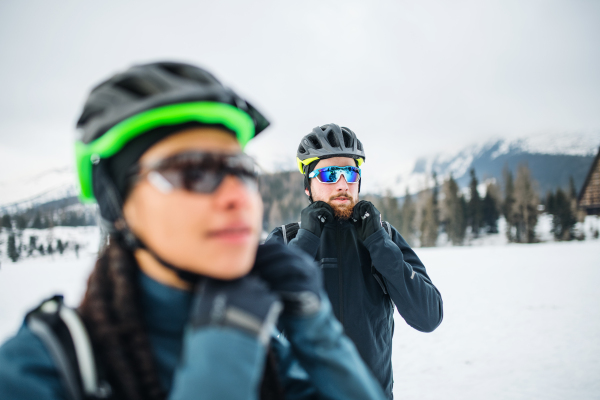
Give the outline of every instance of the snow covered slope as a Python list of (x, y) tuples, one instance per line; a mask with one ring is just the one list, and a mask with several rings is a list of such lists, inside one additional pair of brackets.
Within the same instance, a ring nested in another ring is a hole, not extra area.
[(53, 169), (27, 176), (17, 176), (0, 181), (0, 206), (5, 208), (17, 204), (22, 208), (37, 204), (41, 204), (78, 195), (75, 186), (76, 178), (74, 170), (70, 167), (65, 167)]
[(588, 133), (545, 134), (512, 140), (500, 139), (470, 145), (455, 154), (436, 154), (417, 159), (412, 170), (397, 175), (395, 191), (396, 195), (403, 195), (406, 187), (413, 193), (423, 189), (427, 181), (431, 185), (431, 175), (434, 171), (441, 177), (453, 176), (461, 186), (465, 186), (469, 179), (469, 170), (474, 167), (480, 180), (488, 179), (500, 180), (503, 168), (506, 164), (514, 172), (519, 164), (527, 164), (531, 170), (534, 177), (539, 182), (541, 193), (553, 189), (557, 186), (567, 186), (570, 175), (574, 177), (577, 188), (583, 183), (589, 167), (600, 145), (600, 131)]

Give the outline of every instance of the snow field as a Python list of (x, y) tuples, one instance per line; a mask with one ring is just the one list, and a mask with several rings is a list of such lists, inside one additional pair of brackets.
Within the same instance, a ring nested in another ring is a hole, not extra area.
[[(416, 250), (444, 299), (444, 321), (434, 333), (421, 333), (408, 326), (397, 313), (393, 346), (393, 361), (395, 381), (395, 395), (397, 399), (490, 399), (600, 399), (600, 288), (600, 239), (580, 242), (547, 243), (527, 245), (445, 247)], [(96, 259), (90, 244), (78, 259), (73, 255), (27, 259), (15, 264), (3, 260), (0, 270), (0, 342), (13, 335), (21, 324), (25, 313), (45, 298), (57, 293), (64, 293), (68, 304), (77, 306), (85, 290), (86, 281)]]
[(600, 241), (592, 241), (482, 247), (461, 247), (416, 249), (434, 283), (441, 293), (444, 301), (444, 320), (436, 332), (425, 334), (412, 329), (396, 313), (396, 331), (394, 336), (393, 359), (396, 398), (401, 399), (591, 399), (600, 399), (600, 251)]

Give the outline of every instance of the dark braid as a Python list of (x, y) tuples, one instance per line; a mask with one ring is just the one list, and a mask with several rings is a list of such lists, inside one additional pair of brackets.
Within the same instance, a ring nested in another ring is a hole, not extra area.
[[(137, 280), (138, 267), (132, 253), (123, 249), (113, 237), (102, 252), (88, 281), (88, 287), (81, 305), (79, 311), (88, 328), (103, 365), (107, 366), (108, 377), (117, 396), (133, 400), (151, 399), (165, 399), (166, 395), (162, 389), (150, 345), (142, 318), (143, 314), (139, 303), (140, 295)], [(276, 400), (283, 399), (283, 392), (278, 375), (276, 360), (272, 348), (267, 353), (265, 367), (260, 388), (260, 399), (265, 400)]]
[(111, 237), (109, 244), (103, 251), (88, 281), (88, 287), (79, 311), (89, 329), (93, 341), (98, 348), (98, 352), (104, 365), (108, 366), (107, 372), (114, 391), (128, 399), (136, 400), (149, 399), (165, 399), (165, 394), (161, 385), (142, 318), (138, 283), (136, 278), (138, 269), (132, 253), (124, 249)]

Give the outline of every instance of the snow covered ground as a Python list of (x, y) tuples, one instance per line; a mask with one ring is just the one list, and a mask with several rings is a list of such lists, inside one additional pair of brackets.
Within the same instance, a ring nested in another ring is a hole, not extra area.
[(433, 281), (441, 292), (444, 300), (444, 320), (437, 330), (428, 334), (418, 332), (411, 328), (397, 314), (393, 353), (396, 398), (401, 399), (600, 399), (600, 394), (600, 240), (486, 247), (457, 247), (418, 249), (417, 253), (424, 262)]
[[(530, 245), (507, 245), (416, 249), (431, 277), (443, 295), (445, 316), (442, 324), (435, 332), (427, 334), (412, 330), (397, 314), (393, 353), (396, 399), (471, 399), (475, 400), (518, 399), (600, 399), (600, 289), (600, 239), (581, 242), (545, 243)], [(0, 343), (14, 333), (21, 323), (24, 313), (44, 298), (59, 292), (65, 293), (68, 304), (77, 305), (85, 289), (85, 282), (94, 261), (93, 246), (89, 246), (78, 259), (71, 253), (64, 257), (28, 259), (15, 264), (3, 261), (0, 271)]]

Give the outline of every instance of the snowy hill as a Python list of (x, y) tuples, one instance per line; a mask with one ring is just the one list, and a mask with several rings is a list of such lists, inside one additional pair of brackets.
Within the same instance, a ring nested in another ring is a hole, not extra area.
[(24, 177), (22, 176), (5, 180), (0, 182), (0, 210), (4, 210), (11, 211), (11, 208), (17, 207), (21, 209), (25, 209), (35, 205), (41, 204), (76, 196), (77, 192), (75, 187), (76, 177), (75, 171), (70, 167), (62, 167)]
[[(532, 172), (533, 176), (540, 184), (540, 194), (559, 186), (567, 187), (570, 175), (574, 178), (577, 188), (581, 186), (600, 144), (600, 131), (589, 133), (576, 133), (546, 134), (511, 140), (505, 139), (496, 139), (470, 145), (455, 154), (435, 154), (415, 159), (412, 169), (396, 174), (392, 190), (396, 195), (402, 196), (407, 186), (412, 193), (420, 192), (427, 184), (431, 185), (431, 174), (434, 170), (440, 177), (446, 177), (451, 173), (461, 186), (467, 186), (469, 169), (474, 167), (480, 181), (491, 179), (501, 180), (502, 170), (506, 164), (514, 172), (520, 163), (527, 163)], [(0, 212), (5, 211), (12, 212), (16, 208), (22, 210), (33, 206), (67, 198), (74, 199), (77, 194), (76, 183), (76, 173), (72, 167), (62, 167), (23, 177), (0, 180)]]
[(469, 178), (469, 170), (474, 167), (480, 181), (491, 179), (501, 182), (502, 170), (506, 164), (514, 173), (520, 164), (526, 163), (540, 186), (540, 194), (559, 186), (566, 187), (569, 181), (569, 177), (573, 176), (577, 189), (581, 186), (600, 144), (600, 132), (589, 133), (547, 134), (511, 140), (497, 139), (471, 145), (455, 154), (436, 154), (417, 159), (411, 171), (398, 175), (396, 179), (397, 186), (394, 191), (401, 196), (407, 186), (412, 194), (423, 189), (427, 181), (431, 185), (431, 175), (434, 171), (441, 177), (453, 176), (461, 186), (467, 185)]

